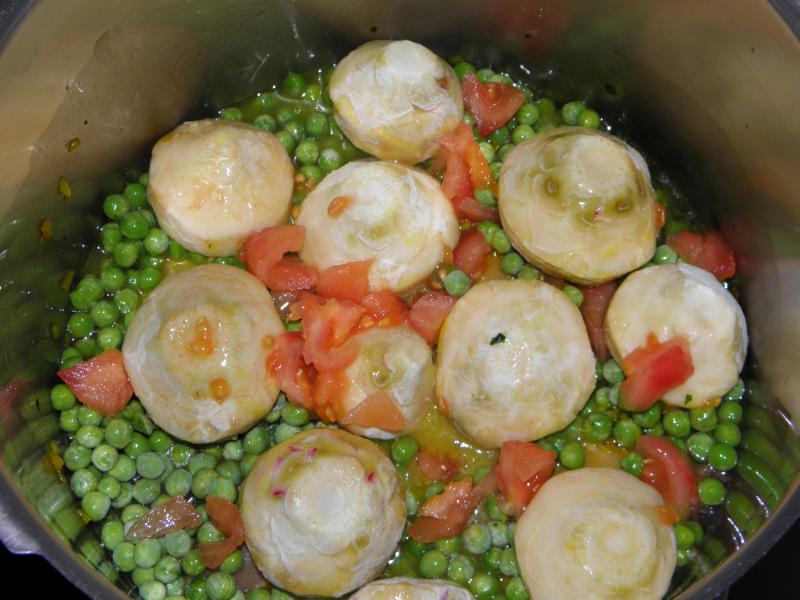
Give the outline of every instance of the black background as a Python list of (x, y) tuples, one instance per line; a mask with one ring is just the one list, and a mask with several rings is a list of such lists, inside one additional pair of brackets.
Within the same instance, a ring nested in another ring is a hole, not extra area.
[[(800, 566), (800, 521), (772, 548), (769, 553), (736, 583), (731, 589), (728, 600), (748, 600), (756, 598), (774, 600), (797, 600), (800, 596), (800, 590), (797, 581), (797, 571)], [(33, 598), (49, 597), (61, 600), (82, 599), (86, 597), (65, 581), (62, 576), (43, 559), (36, 556), (14, 556), (0, 545), (0, 572), (6, 576), (6, 580), (24, 585)]]

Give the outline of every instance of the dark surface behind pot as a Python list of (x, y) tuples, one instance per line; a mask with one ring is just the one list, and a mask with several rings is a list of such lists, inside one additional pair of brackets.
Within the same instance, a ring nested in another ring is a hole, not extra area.
[[(599, 0), (396, 2), (365, 1), (125, 0), (44, 0), (31, 9), (0, 55), (0, 157), (0, 312), (0, 386), (21, 378), (30, 384), (14, 401), (19, 406), (28, 390), (48, 383), (59, 346), (48, 334), (67, 298), (54, 290), (66, 269), (79, 267), (95, 223), (85, 215), (114, 183), (107, 176), (140, 156), (156, 138), (202, 104), (215, 108), (263, 88), (288, 70), (325, 64), (369, 38), (410, 37), (447, 55), (457, 53), (499, 66), (525, 64), (536, 69), (530, 77), (555, 97), (584, 96), (616, 122), (622, 132), (650, 158), (666, 165), (696, 202), (714, 210), (742, 262), (757, 376), (762, 383), (759, 401), (772, 410), (782, 407), (791, 418), (800, 414), (800, 302), (800, 144), (800, 76), (800, 45), (767, 2)], [(41, 552), (77, 585), (96, 597), (113, 595), (115, 591), (54, 537), (34, 509), (37, 488), (31, 482), (37, 453), (50, 433), (47, 414), (38, 415), (35, 428), (12, 413), (0, 431), (3, 465), (0, 475), (0, 526), (5, 543), (14, 550)], [(710, 597), (724, 589), (766, 551), (800, 513), (797, 478), (790, 497), (745, 548), (689, 591), (687, 597)], [(14, 24), (30, 2), (7, 2), (0, 6), (0, 17)], [(56, 235), (46, 243), (37, 240), (37, 223), (48, 216), (56, 225)], [(72, 184), (73, 197), (66, 203), (53, 191), (60, 175)], [(775, 2), (786, 18), (797, 18), (797, 2)], [(81, 151), (66, 153), (64, 142), (80, 135)], [(786, 443), (797, 443), (796, 436), (787, 433)]]

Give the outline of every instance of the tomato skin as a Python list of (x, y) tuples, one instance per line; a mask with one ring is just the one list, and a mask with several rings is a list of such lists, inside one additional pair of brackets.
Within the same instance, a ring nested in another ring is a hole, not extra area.
[[(469, 171), (466, 163), (462, 158), (459, 153), (447, 151), (445, 160), (445, 173), (441, 185), (442, 191), (447, 198), (452, 202), (456, 199), (474, 195), (474, 188), (469, 176)], [(444, 152), (440, 149), (440, 153)]]
[(293, 303), (292, 301), (289, 307), (287, 316), (289, 320), (302, 320), (305, 315), (315, 306), (319, 306), (325, 303), (325, 300), (315, 294), (305, 290), (299, 292)]
[(349, 387), (349, 380), (345, 375), (344, 370), (333, 371), (317, 373), (314, 379), (312, 390), (313, 404), (315, 412), (324, 422), (331, 423), (337, 421), (345, 416), (341, 406), (340, 399), (346, 394)]
[(452, 202), (456, 216), (460, 219), (466, 219), (474, 223), (487, 220), (495, 222), (499, 222), (499, 212), (497, 208), (481, 205), (472, 195), (455, 198)]
[(447, 481), (455, 476), (459, 470), (459, 464), (456, 459), (442, 454), (436, 454), (423, 449), (417, 455), (415, 459), (415, 465), (426, 480), (433, 482), (438, 482)]
[(474, 74), (470, 73), (465, 75), (462, 81), (462, 93), (465, 106), (476, 122), (478, 132), (480, 136), (487, 136), (508, 122), (516, 113), (525, 101), (525, 94), (511, 85), (499, 83), (481, 83)]
[(402, 431), (405, 426), (404, 417), (391, 397), (384, 391), (371, 395), (351, 410), (343, 417), (339, 419), (339, 423), (346, 425), (351, 424), (367, 428), (377, 428), (387, 431), (395, 432)]
[(458, 155), (466, 165), (470, 180), (474, 190), (486, 188), (495, 188), (496, 184), (488, 163), (472, 133), (471, 127), (462, 121), (453, 132), (443, 135), (439, 139), (440, 146), (450, 153)]
[(236, 505), (225, 499), (211, 496), (206, 499), (206, 509), (209, 517), (214, 525), (218, 529), (226, 536), (224, 540), (218, 542), (200, 543), (199, 548), (203, 564), (210, 569), (216, 569), (223, 561), (229, 555), (244, 543), (245, 537), (242, 517)]
[(309, 409), (313, 409), (311, 394), (311, 382), (312, 374), (310, 369), (303, 360), (304, 341), (301, 333), (292, 332), (282, 334), (276, 338), (276, 347), (269, 356), (267, 360), (268, 369), (271, 375), (277, 379), (280, 389), (285, 393), (288, 400), (293, 404)]
[(656, 216), (656, 232), (659, 232), (663, 227), (666, 221), (666, 210), (662, 204), (655, 202)]
[(695, 232), (683, 231), (668, 238), (667, 244), (685, 261), (695, 266), (703, 269), (711, 273), (720, 281), (733, 277), (736, 272), (736, 261), (732, 250), (719, 231), (712, 231), (702, 234)]
[(342, 300), (348, 300), (356, 304), (360, 303), (362, 298), (369, 292), (369, 270), (374, 260), (370, 259), (365, 261), (355, 261), (332, 266), (320, 273), (316, 288), (317, 294), (324, 298), (334, 298)]
[(501, 446), (500, 457), (494, 471), (500, 492), (518, 516), (523, 512), (541, 485), (551, 476), (556, 464), (556, 453), (546, 450), (531, 442), (515, 441), (507, 441)]
[(331, 300), (323, 304), (314, 306), (307, 310), (302, 321), (305, 343), (303, 354), (306, 364), (313, 364), (318, 371), (325, 372), (340, 370), (352, 363), (358, 352), (358, 346), (347, 338), (365, 312), (363, 308), (347, 301)]
[(472, 229), (462, 233), (458, 242), (453, 251), (453, 264), (468, 275), (474, 280), (485, 270), (485, 257), (492, 251), (484, 236), (478, 229)]
[(443, 323), (457, 299), (441, 291), (431, 291), (418, 299), (412, 306), (408, 316), (408, 323), (414, 329), (432, 346), (436, 342)]
[(381, 290), (381, 291), (369, 293), (362, 298), (360, 303), (366, 310), (368, 314), (378, 326), (385, 327), (392, 327), (397, 326), (403, 323), (408, 315), (409, 309), (407, 305), (390, 290)]
[(664, 437), (651, 435), (644, 435), (639, 437), (636, 443), (636, 450), (645, 457), (646, 463), (642, 479), (655, 488), (662, 496), (666, 504), (672, 507), (681, 519), (686, 519), (699, 507), (699, 498), (697, 490), (697, 481), (691, 463), (674, 444)]
[(585, 323), (592, 347), (598, 359), (602, 362), (608, 361), (609, 353), (605, 338), (605, 316), (612, 297), (617, 287), (617, 283), (613, 281), (597, 286), (579, 286), (584, 298), (580, 310)]
[(623, 369), (627, 378), (621, 385), (621, 404), (626, 410), (639, 411), (647, 410), (651, 406), (666, 392), (684, 383), (694, 372), (688, 341), (679, 335), (664, 342), (659, 342), (656, 336), (650, 333), (644, 346), (636, 347), (623, 361)]
[(125, 407), (133, 395), (133, 390), (125, 370), (122, 353), (115, 349), (108, 349), (99, 355), (66, 369), (62, 369), (57, 372), (58, 377), (69, 387), (81, 403), (100, 412), (109, 419)]
[(248, 271), (263, 282), (268, 289), (278, 291), (292, 291), (311, 288), (316, 284), (318, 276), (316, 269), (303, 263), (296, 257), (283, 257), (288, 252), (299, 252), (302, 248), (305, 234), (304, 227), (293, 225), (283, 225), (267, 228), (247, 238), (242, 248), (241, 257)]

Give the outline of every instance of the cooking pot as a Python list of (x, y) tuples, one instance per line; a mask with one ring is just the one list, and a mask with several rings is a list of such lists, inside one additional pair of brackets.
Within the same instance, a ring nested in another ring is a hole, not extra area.
[[(116, 185), (126, 164), (146, 163), (147, 149), (160, 135), (191, 115), (209, 112), (270, 85), (286, 72), (329, 64), (360, 43), (373, 38), (411, 38), (445, 55), (461, 54), (471, 60), (509, 66), (556, 98), (587, 97), (646, 157), (664, 166), (703, 207), (713, 211), (738, 258), (751, 334), (751, 402), (764, 408), (747, 425), (774, 428), (791, 475), (797, 473), (800, 442), (796, 427), (800, 413), (800, 235), (800, 42), (800, 4), (795, 0), (751, 1), (703, 0), (451, 0), (447, 1), (319, 0), (6, 0), (0, 8), (0, 157), (0, 526), (1, 541), (13, 552), (41, 554), (90, 597), (121, 597), (126, 593), (99, 574), (110, 567), (95, 534), (77, 522), (71, 494), (47, 460), (47, 446), (60, 432), (46, 393), (60, 349), (58, 339), (63, 324), (69, 273), (80, 268), (97, 231), (99, 198)], [(740, 548), (710, 572), (677, 590), (680, 598), (710, 598), (721, 592), (765, 553), (800, 514), (800, 479), (796, 477), (781, 501), (751, 538), (731, 540)]]

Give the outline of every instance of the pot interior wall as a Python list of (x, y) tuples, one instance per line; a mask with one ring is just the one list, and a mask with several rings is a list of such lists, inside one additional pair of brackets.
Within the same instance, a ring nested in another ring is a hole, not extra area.
[[(512, 68), (556, 98), (588, 97), (634, 145), (672, 174), (694, 202), (712, 211), (739, 257), (752, 341), (754, 401), (767, 407), (790, 454), (797, 446), (792, 422), (800, 419), (800, 373), (794, 368), (800, 358), (800, 197), (800, 144), (800, 79), (796, 77), (800, 56), (799, 42), (772, 6), (761, 2), (731, 4), (723, 0), (699, 3), (622, 0), (499, 0), (489, 3), (469, 0), (384, 2), (380, 1), (130, 0), (44, 0), (31, 7), (0, 55), (0, 126), (2, 130), (0, 172), (0, 337), (0, 439), (3, 449), (0, 500), (17, 537), (3, 536), (13, 549), (41, 552), (91, 595), (112, 594), (114, 589), (64, 550), (70, 541), (95, 565), (108, 566), (95, 539), (73, 528), (68, 496), (41, 459), (45, 443), (58, 433), (58, 424), (45, 398), (59, 353), (69, 271), (79, 270), (99, 222), (98, 199), (118, 185), (121, 168), (146, 158), (147, 147), (188, 115), (211, 111), (269, 86), (286, 71), (327, 65), (364, 40), (379, 38), (411, 38), (442, 53)], [(757, 559), (800, 510), (794, 483), (782, 507), (736, 557), (738, 565)], [(683, 593), (698, 597), (729, 584), (742, 569), (730, 561)]]

